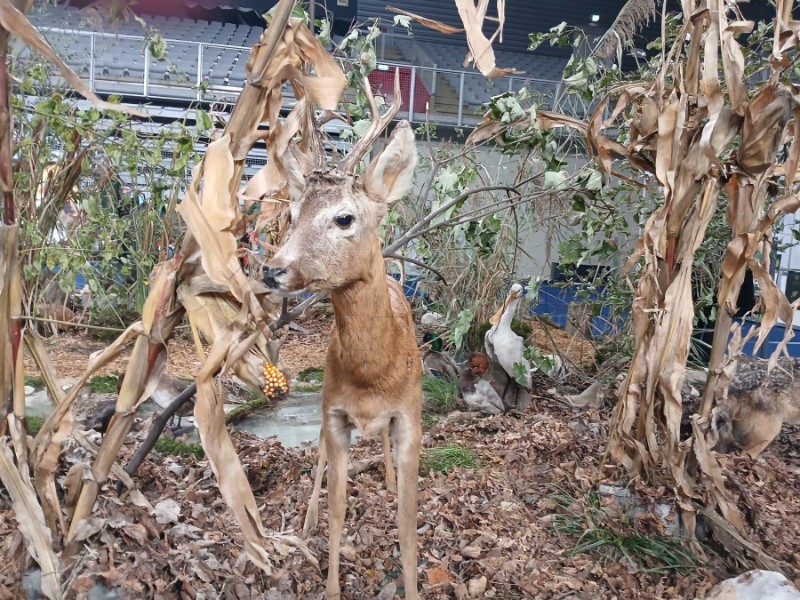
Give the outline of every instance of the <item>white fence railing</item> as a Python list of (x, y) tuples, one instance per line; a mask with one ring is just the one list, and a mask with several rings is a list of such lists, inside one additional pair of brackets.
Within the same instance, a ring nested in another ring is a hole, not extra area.
[[(242, 89), (250, 47), (171, 39), (167, 39), (167, 61), (158, 61), (151, 56), (149, 40), (141, 36), (94, 32), (83, 30), (39, 27), (69, 65), (88, 81), (95, 92), (156, 99), (187, 101), (234, 101)], [(480, 122), (481, 105), (497, 94), (517, 91), (523, 87), (539, 92), (546, 107), (550, 104), (557, 91), (559, 81), (532, 77), (512, 76), (488, 81), (478, 72), (439, 68), (424, 50), (399, 36), (386, 35), (379, 43), (379, 59), (387, 57), (386, 47), (403, 45), (402, 54), (411, 57), (411, 62), (396, 60), (381, 60), (371, 79), (384, 93), (391, 92), (391, 86), (383, 85), (399, 69), (403, 94), (403, 107), (397, 117), (417, 121), (429, 121), (458, 126), (470, 126)]]

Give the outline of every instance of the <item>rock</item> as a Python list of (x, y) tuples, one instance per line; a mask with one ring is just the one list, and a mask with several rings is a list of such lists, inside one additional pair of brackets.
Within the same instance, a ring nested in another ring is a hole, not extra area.
[(421, 318), (421, 324), (428, 326), (443, 326), (445, 323), (445, 319), (443, 315), (437, 312), (429, 312), (424, 314)]
[(468, 594), (470, 598), (475, 598), (482, 597), (485, 593), (487, 588), (488, 582), (487, 578), (482, 575), (472, 579), (468, 583)]
[(27, 396), (32, 394), (36, 391), (34, 387), (26, 385), (25, 387), (24, 385), (24, 394)]
[(731, 579), (726, 580), (714, 587), (705, 600), (800, 600), (800, 592), (780, 573), (771, 571), (753, 570)]

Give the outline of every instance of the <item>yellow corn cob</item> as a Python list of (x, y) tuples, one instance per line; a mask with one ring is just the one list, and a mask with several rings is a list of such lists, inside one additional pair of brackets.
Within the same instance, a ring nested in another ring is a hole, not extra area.
[(263, 367), (263, 374), (265, 382), (263, 389), (263, 393), (270, 399), (282, 394), (288, 393), (289, 389), (288, 381), (285, 375), (279, 370), (277, 366), (265, 360)]

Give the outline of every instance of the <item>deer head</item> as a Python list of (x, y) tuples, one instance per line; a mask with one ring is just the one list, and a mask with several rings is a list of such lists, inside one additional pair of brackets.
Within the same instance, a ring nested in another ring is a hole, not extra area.
[(401, 121), (395, 129), (384, 151), (372, 162), (363, 178), (350, 172), (354, 166), (352, 158), (337, 169), (315, 170), (306, 175), (298, 157), (291, 152), (283, 157), (288, 179), (291, 204), (291, 225), (285, 243), (264, 269), (264, 283), (280, 294), (289, 295), (305, 291), (314, 292), (339, 289), (370, 276), (375, 259), (380, 257), (378, 234), (379, 223), (391, 204), (405, 195), (411, 184), (417, 160), (414, 136), (408, 121)]

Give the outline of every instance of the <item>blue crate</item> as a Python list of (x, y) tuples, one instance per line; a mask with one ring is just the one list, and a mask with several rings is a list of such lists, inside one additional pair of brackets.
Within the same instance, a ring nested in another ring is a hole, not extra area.
[[(419, 284), (426, 280), (424, 277), (416, 276), (407, 276), (402, 284), (404, 294), (407, 299), (410, 300), (414, 298), (425, 298), (426, 294), (419, 289)], [(390, 275), (397, 281), (400, 282), (400, 275), (395, 273)]]

